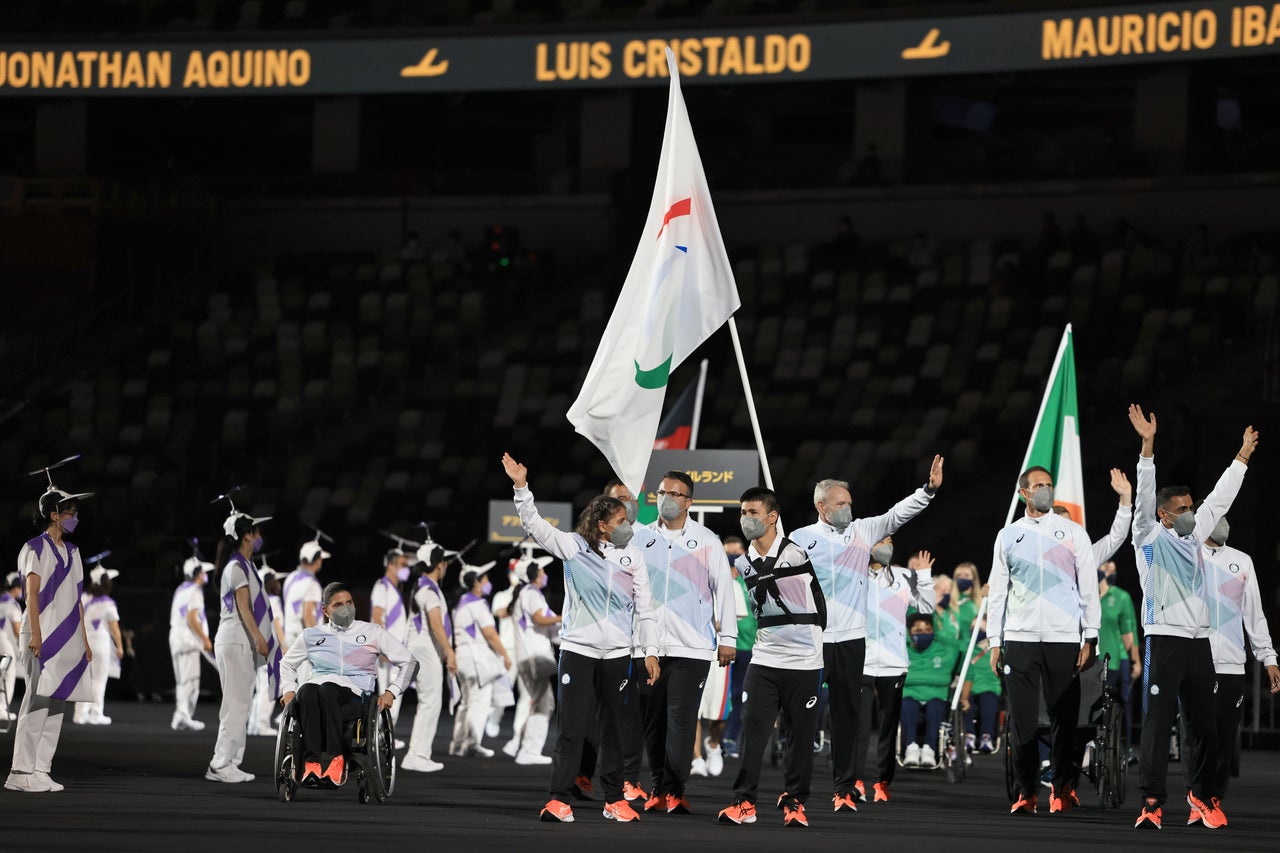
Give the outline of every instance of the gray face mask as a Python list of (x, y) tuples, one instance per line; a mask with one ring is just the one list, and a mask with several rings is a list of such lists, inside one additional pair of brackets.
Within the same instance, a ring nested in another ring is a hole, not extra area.
[(1189, 535), (1194, 531), (1196, 524), (1195, 514), (1192, 510), (1188, 509), (1175, 517), (1173, 523), (1173, 530), (1179, 536), (1185, 536)]
[(1044, 486), (1032, 492), (1030, 503), (1038, 512), (1048, 512), (1054, 507), (1054, 492), (1053, 488), (1050, 484), (1049, 486)]
[(826, 518), (828, 524), (840, 530), (845, 528), (852, 522), (852, 511), (851, 506), (846, 505), (828, 511)]
[(750, 541), (754, 541), (764, 536), (767, 530), (767, 525), (761, 520), (753, 516), (740, 516), (740, 526), (744, 537)]
[(678, 501), (674, 498), (665, 495), (658, 498), (657, 505), (657, 510), (659, 517), (668, 522), (675, 520), (680, 515), (681, 509)]
[(609, 535), (609, 540), (615, 547), (624, 548), (629, 544), (633, 537), (634, 532), (630, 521), (622, 521)]
[(893, 552), (892, 546), (888, 545), (879, 545), (872, 548), (870, 553), (872, 560), (883, 566), (889, 566), (891, 563)]
[(1220, 545), (1225, 545), (1228, 539), (1230, 532), (1230, 526), (1227, 518), (1223, 517), (1218, 521), (1209, 537), (1214, 542)]
[(336, 627), (343, 628), (349, 627), (354, 620), (355, 614), (355, 605), (351, 604), (331, 608), (329, 616), (330, 620)]
[(624, 506), (627, 521), (633, 523), (635, 522), (638, 516), (638, 502), (634, 500), (623, 500), (622, 502)]

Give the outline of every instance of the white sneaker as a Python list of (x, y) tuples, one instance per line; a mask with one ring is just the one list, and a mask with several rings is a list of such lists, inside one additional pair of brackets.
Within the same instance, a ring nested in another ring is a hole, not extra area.
[(915, 743), (910, 743), (907, 747), (904, 756), (903, 762), (904, 766), (915, 767), (919, 767), (921, 763), (921, 750), (919, 745)]
[(113, 722), (110, 717), (100, 714), (95, 714), (88, 717), (85, 722), (90, 725), (109, 725)]
[(494, 738), (500, 735), (500, 723), (491, 718), (486, 724), (485, 731), (485, 735), (490, 738)]
[(706, 764), (708, 773), (712, 776), (719, 776), (723, 772), (724, 766), (723, 750), (719, 747), (706, 749)]
[(4, 784), (4, 789), (22, 792), (49, 792), (53, 790), (50, 786), (51, 781), (47, 776), (34, 772), (24, 773), (12, 771)]
[(494, 751), (481, 745), (477, 744), (467, 750), (466, 755), (470, 757), (479, 757), (488, 758), (493, 757)]
[(53, 780), (47, 772), (41, 771), (35, 771), (33, 775), (37, 776), (48, 786), (46, 790), (53, 792), (59, 792), (64, 790), (65, 786)]
[(252, 781), (254, 777), (250, 774), (245, 773), (232, 765), (229, 764), (219, 768), (215, 768), (210, 764), (205, 775), (206, 780), (227, 783), (239, 783)]
[(547, 765), (552, 763), (552, 757), (527, 751), (520, 751), (515, 758), (515, 763), (519, 765)]
[(520, 751), (518, 738), (513, 738), (505, 743), (501, 751), (506, 755), (510, 757), (515, 758)]
[(399, 769), (417, 772), (427, 773), (439, 771), (445, 766), (441, 763), (430, 759), (422, 759), (411, 756), (408, 756), (399, 762)]
[(706, 760), (701, 757), (693, 759), (690, 771), (690, 776), (695, 776), (708, 777), (708, 768)]
[(185, 725), (189, 730), (196, 731), (205, 730), (206, 724), (192, 718), (185, 718)]
[(920, 757), (919, 762), (921, 766), (930, 767), (937, 767), (937, 761), (935, 753), (932, 747), (926, 744), (921, 747), (920, 752)]
[(181, 713), (175, 711), (171, 719), (171, 729), (175, 731), (182, 730), (186, 728), (184, 717)]

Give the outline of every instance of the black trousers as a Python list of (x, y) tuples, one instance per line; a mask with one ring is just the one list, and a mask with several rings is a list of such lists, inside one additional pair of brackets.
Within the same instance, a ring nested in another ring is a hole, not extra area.
[(345, 744), (342, 733), (343, 723), (343, 706), (359, 700), (359, 696), (348, 688), (332, 683), (306, 683), (299, 688), (296, 697), (299, 724), (302, 734), (304, 761), (315, 761), (322, 764), (322, 771), (332, 758), (344, 754)]
[(660, 659), (661, 675), (656, 683), (640, 693), (645, 745), (652, 777), (652, 795), (671, 794), (682, 796), (689, 777), (701, 695), (712, 664), (705, 660), (665, 657)]
[(1055, 785), (1070, 784), (1074, 776), (1073, 745), (1079, 716), (1080, 684), (1076, 669), (1080, 646), (1075, 643), (1042, 643), (1014, 641), (1004, 644), (1005, 684), (1010, 716), (1010, 735), (1016, 787), (1025, 797), (1035, 796), (1039, 788), (1039, 753), (1037, 737), (1041, 696), (1047, 709), (1050, 727), (1050, 756), (1052, 780)]
[(862, 708), (863, 670), (865, 659), (865, 638), (824, 644), (824, 678), (828, 686), (831, 727), (831, 760), (834, 794), (849, 794), (854, 792), (858, 769), (856, 758)]
[(647, 676), (643, 658), (631, 658), (627, 685), (623, 692), (623, 721), (622, 726), (623, 748), (623, 780), (638, 783), (646, 749), (645, 728), (642, 709), (647, 695), (651, 688), (646, 684)]
[(1207, 638), (1194, 639), (1160, 635), (1147, 635), (1144, 640), (1143, 701), (1144, 710), (1140, 741), (1139, 786), (1143, 799), (1153, 798), (1161, 805), (1165, 804), (1170, 733), (1180, 706), (1189, 737), (1184, 747), (1190, 753), (1185, 760), (1188, 788), (1203, 801), (1209, 800), (1213, 764), (1208, 757), (1214, 750), (1215, 687), (1217, 680), (1213, 666), (1210, 642)]
[[(1231, 775), (1231, 768), (1235, 746), (1243, 711), (1245, 675), (1217, 674), (1217, 689), (1215, 693), (1215, 715), (1211, 742), (1207, 745), (1206, 794), (1224, 800)], [(1185, 779), (1191, 777), (1187, 760), (1194, 750), (1184, 748), (1181, 752)], [(1192, 738), (1184, 719), (1182, 727), (1182, 738), (1184, 743), (1189, 743)]]
[[(864, 723), (858, 728), (855, 759), (855, 775), (869, 786), (877, 782), (892, 783), (897, 765), (895, 755), (896, 736), (901, 714), (903, 687), (906, 675), (880, 677), (864, 676), (861, 700), (861, 719)], [(874, 742), (874, 754), (870, 749)]]
[(780, 718), (787, 735), (783, 762), (784, 790), (802, 804), (809, 794), (813, 765), (812, 735), (816, 725), (816, 709), (821, 682), (821, 670), (787, 670), (764, 666), (754, 662), (748, 668), (742, 693), (743, 711), (742, 743), (740, 749), (742, 763), (734, 784), (735, 795), (756, 804), (763, 759), (775, 721)]
[(581, 765), (584, 741), (598, 726), (600, 731), (599, 758), (600, 779), (606, 804), (622, 799), (622, 735), (623, 697), (628, 681), (629, 658), (597, 659), (561, 650), (558, 677), (558, 733), (549, 786), (550, 798), (567, 802)]

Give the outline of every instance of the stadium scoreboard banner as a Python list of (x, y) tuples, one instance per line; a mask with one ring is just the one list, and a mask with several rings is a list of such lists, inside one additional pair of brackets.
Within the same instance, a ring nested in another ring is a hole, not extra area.
[(665, 46), (671, 44), (686, 85), (878, 78), (1032, 70), (1280, 53), (1280, 3), (1205, 2), (1137, 5), (1098, 9), (804, 25), (589, 34), (312, 40), (41, 44), (0, 42), (0, 96), (313, 95), (489, 91), (657, 85), (666, 77)]
[(668, 471), (683, 471), (694, 481), (693, 509), (712, 507), (739, 507), (741, 494), (749, 488), (759, 485), (759, 458), (756, 450), (697, 449), (693, 450), (653, 450), (644, 480), (648, 503), (656, 503), (657, 498), (654, 493), (659, 486), (663, 474)]
[[(525, 531), (511, 499), (493, 500), (489, 501), (488, 538), (489, 543), (504, 544), (518, 543), (525, 538)], [(575, 523), (571, 504), (567, 502), (547, 502), (538, 504), (538, 511), (549, 524), (561, 531), (572, 531)]]

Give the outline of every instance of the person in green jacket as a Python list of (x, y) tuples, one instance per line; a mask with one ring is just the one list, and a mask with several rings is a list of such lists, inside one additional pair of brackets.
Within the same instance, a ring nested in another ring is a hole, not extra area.
[[(916, 612), (908, 618), (909, 645), (908, 650), (908, 670), (904, 684), (901, 717), (902, 742), (906, 745), (903, 757), (904, 766), (936, 767), (937, 757), (934, 748), (942, 721), (947, 713), (949, 689), (963, 651), (955, 640), (935, 638), (933, 616)], [(924, 719), (924, 729), (918, 729), (922, 714)]]
[(1115, 584), (1117, 568), (1114, 561), (1108, 560), (1099, 567), (1098, 574), (1101, 615), (1098, 650), (1099, 659), (1109, 654), (1107, 681), (1109, 686), (1118, 689), (1126, 708), (1126, 720), (1132, 738), (1132, 705), (1129, 701), (1132, 683), (1141, 677), (1142, 665), (1136, 641), (1136, 611), (1130, 594)]
[[(995, 740), (1002, 688), (1000, 679), (992, 670), (988, 656), (989, 650), (986, 634), (986, 620), (984, 616), (979, 629), (978, 640), (967, 673), (961, 696), (961, 706), (966, 710), (966, 747), (970, 751), (976, 750), (987, 755), (995, 751)], [(977, 720), (981, 720), (981, 739), (977, 739)]]

